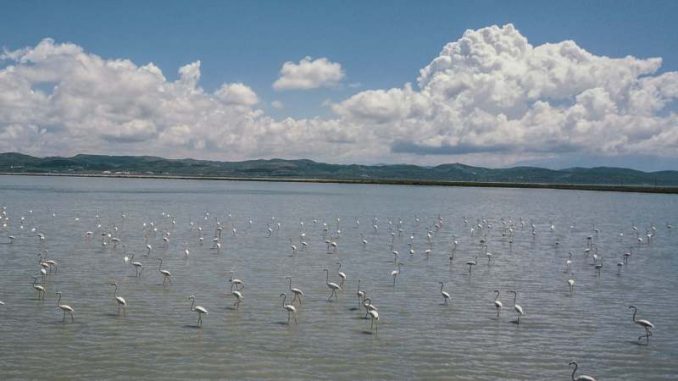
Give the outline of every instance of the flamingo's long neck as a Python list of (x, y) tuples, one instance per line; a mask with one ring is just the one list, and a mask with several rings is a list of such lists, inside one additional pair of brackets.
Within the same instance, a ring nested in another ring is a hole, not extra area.
[(282, 304), (284, 308), (286, 303), (286, 299), (287, 295), (285, 293), (283, 296), (283, 300)]
[(60, 293), (57, 301), (57, 305), (60, 305), (60, 301), (62, 297), (62, 296)]
[(496, 292), (496, 296), (495, 301), (497, 301), (500, 295), (500, 292)]
[(575, 366), (572, 373), (571, 377), (573, 381), (575, 381), (575, 376), (574, 376), (578, 368), (578, 364), (576, 363), (574, 363)]
[(329, 284), (329, 275), (328, 275), (329, 273), (327, 269), (325, 269), (326, 275), (326, 283)]
[(190, 298), (192, 299), (192, 303), (190, 308), (192, 312), (193, 311), (195, 310), (194, 308), (195, 300), (194, 298)]
[(114, 293), (114, 297), (118, 296), (117, 295), (117, 291), (118, 287), (119, 286), (115, 285)]
[(160, 258), (159, 269), (160, 270), (162, 270), (162, 261), (163, 263), (162, 258)]
[(637, 322), (636, 321), (637, 308), (634, 308), (633, 318), (632, 316), (632, 318), (633, 322)]
[(514, 305), (516, 305), (517, 295), (517, 293), (514, 293)]
[(292, 290), (292, 280), (290, 277), (289, 282), (289, 289)]

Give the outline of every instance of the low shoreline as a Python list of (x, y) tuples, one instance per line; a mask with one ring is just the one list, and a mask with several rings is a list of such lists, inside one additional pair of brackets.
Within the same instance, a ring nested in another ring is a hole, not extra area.
[(542, 189), (575, 190), (645, 193), (668, 194), (678, 194), (678, 187), (664, 186), (634, 185), (586, 184), (540, 183), (500, 182), (461, 181), (414, 179), (339, 179), (317, 178), (238, 177), (218, 176), (155, 175), (141, 174), (110, 174), (88, 173), (46, 173), (2, 172), (0, 176), (39, 176), (72, 177), (115, 178), (138, 179), (160, 179), (183, 180), (240, 181), (279, 182), (310, 183), (364, 184), (385, 185), (407, 185), (430, 186), (507, 188)]

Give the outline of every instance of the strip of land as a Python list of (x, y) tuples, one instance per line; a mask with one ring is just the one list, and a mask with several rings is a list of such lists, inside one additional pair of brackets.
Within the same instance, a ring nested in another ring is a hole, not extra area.
[(11, 175), (64, 176), (130, 178), (253, 181), (269, 181), (325, 183), (371, 184), (522, 188), (560, 189), (678, 194), (678, 171), (646, 172), (623, 168), (598, 167), (594, 168), (575, 168), (556, 170), (533, 167), (493, 168), (474, 167), (456, 163), (429, 167), (409, 165), (345, 165), (320, 163), (309, 160), (288, 160), (280, 159), (225, 162), (184, 159), (168, 159), (144, 156), (77, 155), (69, 158), (57, 157), (40, 158), (14, 153), (0, 153), (0, 174)]

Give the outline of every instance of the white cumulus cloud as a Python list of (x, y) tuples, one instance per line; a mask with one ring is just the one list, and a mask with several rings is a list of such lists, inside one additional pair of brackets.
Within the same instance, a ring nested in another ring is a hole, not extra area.
[(345, 75), (340, 64), (330, 61), (326, 58), (313, 59), (307, 56), (297, 63), (289, 61), (284, 63), (280, 71), (280, 77), (273, 83), (273, 88), (277, 90), (297, 90), (310, 89), (335, 86), (343, 79)]
[[(283, 103), (264, 103), (246, 83), (225, 83), (212, 93), (200, 87), (200, 60), (180, 67), (177, 80), (169, 80), (153, 62), (141, 66), (127, 59), (107, 59), (86, 51), (77, 45), (46, 39), (33, 46), (0, 54), (0, 151), (16, 151), (38, 155), (69, 155), (78, 153), (135, 154), (226, 160), (279, 157), (306, 158), (330, 162), (399, 162), (429, 164), (459, 161), (471, 164), (502, 166), (528, 160), (541, 161), (573, 155), (579, 157), (654, 157), (678, 161), (678, 117), (676, 110), (678, 95), (678, 72), (661, 72), (661, 58), (607, 57), (588, 52), (571, 40), (534, 46), (511, 24), (466, 31), (458, 40), (448, 43), (419, 73), (412, 83), (389, 89), (367, 89), (342, 100), (325, 102), (333, 113), (328, 117), (274, 119), (259, 108), (262, 103), (278, 108)], [(275, 89), (302, 89), (339, 84), (344, 75), (340, 65), (326, 59), (303, 58), (299, 63), (285, 62)]]

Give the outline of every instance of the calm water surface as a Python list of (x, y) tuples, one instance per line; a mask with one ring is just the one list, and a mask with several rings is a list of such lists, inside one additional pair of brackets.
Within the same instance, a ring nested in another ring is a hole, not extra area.
[[(0, 341), (0, 379), (140, 379), (273, 379), (570, 380), (570, 360), (578, 360), (581, 372), (605, 380), (674, 380), (678, 378), (678, 302), (678, 196), (571, 191), (396, 186), (0, 176), (0, 206), (6, 207), (7, 219), (0, 220), (0, 242), (15, 235), (15, 244), (0, 244)], [(287, 275), (306, 294), (297, 314), (298, 325), (288, 325), (279, 294), (288, 291)], [(46, 276), (47, 298), (40, 302), (31, 284), (40, 269), (38, 254), (46, 250), (48, 259), (58, 261), (58, 270)], [(372, 331), (356, 296), (358, 278), (379, 311), (378, 331)], [(649, 346), (637, 344), (643, 330), (631, 321), (630, 303), (639, 307), (638, 319), (650, 319), (656, 327)], [(338, 282), (337, 261), (348, 276), (338, 300), (330, 302), (323, 269), (330, 269), (330, 282)], [(231, 270), (246, 283), (240, 308), (235, 310), (228, 280)], [(63, 302), (75, 308), (75, 321), (63, 323), (54, 292), (63, 291)], [(190, 310), (189, 294), (210, 311), (201, 329), (196, 328), (197, 315)], [(126, 318), (118, 315), (111, 282), (117, 281), (128, 305)], [(599, 277), (588, 252), (589, 238), (604, 263)], [(172, 272), (173, 283), (164, 288), (156, 257), (164, 258), (163, 267)], [(517, 325), (510, 289), (515, 289), (525, 314)], [(141, 278), (123, 258), (132, 255), (145, 266)], [(221, 251), (211, 249), (218, 221), (223, 225)], [(394, 287), (390, 273), (395, 269), (393, 249), (404, 265)], [(494, 304), (494, 289), (501, 289), (504, 308), (497, 320)], [(632, 246), (632, 257), (618, 276), (617, 264)], [(452, 296), (449, 305), (443, 304), (439, 281)], [(494, 259), (490, 265), (479, 240), (485, 239)], [(109, 233), (121, 243), (102, 245), (102, 234)], [(328, 254), (326, 239), (337, 242), (337, 252)], [(564, 272), (569, 250), (572, 254), (572, 274)], [(570, 296), (566, 280), (576, 279), (574, 294)], [(466, 263), (477, 256), (477, 263), (470, 275)], [(147, 257), (147, 241), (154, 249)], [(290, 239), (298, 248), (293, 256)]]

